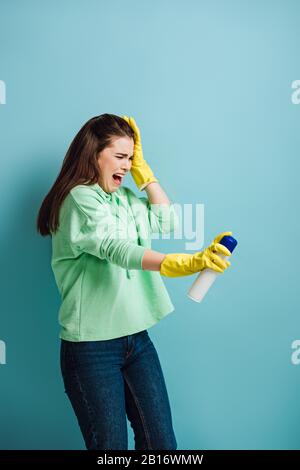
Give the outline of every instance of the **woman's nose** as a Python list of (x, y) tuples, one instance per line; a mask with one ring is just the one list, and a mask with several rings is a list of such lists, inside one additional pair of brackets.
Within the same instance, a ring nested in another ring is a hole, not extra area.
[(123, 162), (122, 163), (122, 169), (125, 171), (129, 171), (131, 167), (131, 160), (127, 160)]

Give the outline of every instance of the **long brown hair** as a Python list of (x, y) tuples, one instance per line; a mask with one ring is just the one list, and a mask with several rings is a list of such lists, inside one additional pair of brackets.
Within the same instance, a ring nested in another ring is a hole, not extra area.
[(37, 220), (37, 231), (43, 236), (50, 235), (56, 232), (59, 224), (59, 210), (63, 201), (72, 188), (80, 184), (90, 185), (99, 182), (99, 176), (98, 155), (105, 147), (109, 146), (113, 137), (120, 137), (127, 136), (134, 139), (134, 132), (127, 122), (122, 118), (116, 115), (107, 113), (94, 117), (86, 122), (73, 139), (64, 158), (60, 172), (55, 181), (52, 187), (44, 199), (38, 213)]

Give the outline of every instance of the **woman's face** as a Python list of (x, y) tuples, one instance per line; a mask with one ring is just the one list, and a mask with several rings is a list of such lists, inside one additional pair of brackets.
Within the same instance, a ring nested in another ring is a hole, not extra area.
[[(98, 161), (100, 172), (99, 180), (98, 183), (105, 192), (110, 193), (116, 191), (121, 186), (124, 176), (131, 170), (134, 146), (134, 140), (131, 138), (126, 136), (124, 137), (117, 137), (113, 138), (111, 144), (99, 153)], [(121, 175), (118, 178), (115, 174)]]

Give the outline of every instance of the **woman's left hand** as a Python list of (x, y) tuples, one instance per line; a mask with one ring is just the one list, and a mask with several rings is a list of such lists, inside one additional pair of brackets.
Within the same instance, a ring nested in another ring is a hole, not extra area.
[(143, 164), (144, 159), (143, 154), (141, 141), (140, 132), (138, 127), (133, 117), (122, 116), (124, 120), (128, 123), (134, 132), (134, 149), (133, 164), (136, 165)]
[(139, 129), (133, 117), (128, 117), (124, 115), (122, 117), (130, 126), (134, 132), (134, 152), (132, 164), (131, 171), (132, 176), (138, 188), (142, 191), (150, 182), (158, 182), (153, 173), (150, 167), (144, 158), (142, 148), (140, 133)]

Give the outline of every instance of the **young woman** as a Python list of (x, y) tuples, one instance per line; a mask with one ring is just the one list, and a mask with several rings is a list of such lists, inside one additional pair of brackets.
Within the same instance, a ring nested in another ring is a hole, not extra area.
[[(59, 313), (61, 348), (61, 369), (65, 391), (75, 412), (87, 449), (108, 450), (127, 450), (127, 416), (134, 432), (135, 449), (177, 449), (166, 385), (157, 352), (147, 330), (175, 309), (160, 276), (174, 277), (190, 275), (208, 267), (222, 273), (231, 264), (219, 257), (218, 252), (230, 256), (229, 249), (218, 243), (227, 232), (222, 232), (205, 251), (192, 254), (172, 253), (167, 255), (151, 250), (151, 233), (167, 233), (174, 230), (179, 222), (175, 210), (143, 156), (139, 130), (133, 118), (121, 117), (111, 114), (103, 114), (89, 120), (78, 132), (67, 151), (59, 175), (42, 203), (37, 220), (37, 229), (42, 236), (52, 236), (52, 259), (51, 264), (62, 301)], [(148, 197), (139, 197), (122, 183), (129, 170), (139, 190), (145, 190)]]

